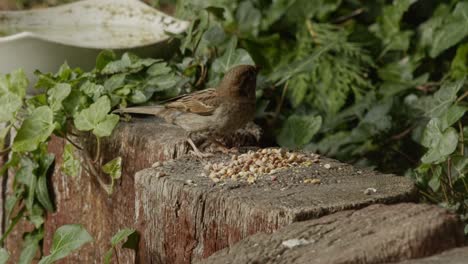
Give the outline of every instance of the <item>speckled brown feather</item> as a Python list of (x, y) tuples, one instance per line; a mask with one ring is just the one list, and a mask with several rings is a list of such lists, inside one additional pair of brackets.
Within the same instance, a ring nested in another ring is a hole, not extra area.
[(240, 65), (234, 67), (227, 72), (219, 84), (217, 89), (212, 88), (177, 97), (170, 100), (161, 105), (141, 107), (132, 107), (119, 110), (120, 113), (131, 113), (155, 115), (163, 118), (168, 122), (180, 126), (190, 133), (197, 132), (207, 132), (215, 134), (226, 134), (245, 125), (253, 116), (255, 108), (255, 97), (256, 67), (248, 65)]

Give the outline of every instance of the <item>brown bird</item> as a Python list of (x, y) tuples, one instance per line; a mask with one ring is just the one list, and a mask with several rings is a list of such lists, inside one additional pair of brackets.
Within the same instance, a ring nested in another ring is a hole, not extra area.
[(121, 113), (130, 113), (154, 115), (163, 118), (166, 122), (177, 125), (189, 133), (187, 140), (193, 149), (196, 155), (200, 157), (205, 157), (210, 154), (203, 153), (197, 148), (192, 139), (206, 138), (212, 140), (216, 137), (229, 135), (245, 125), (254, 118), (255, 108), (255, 99), (256, 79), (258, 68), (250, 65), (240, 65), (232, 68), (226, 73), (216, 89), (212, 88), (176, 97), (160, 105), (137, 107), (133, 107), (117, 110)]

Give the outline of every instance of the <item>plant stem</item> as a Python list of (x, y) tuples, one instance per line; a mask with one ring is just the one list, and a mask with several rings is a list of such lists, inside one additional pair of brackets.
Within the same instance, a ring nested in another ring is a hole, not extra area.
[(461, 122), (462, 121), (458, 121), (459, 128), (460, 132), (460, 136), (461, 146), (460, 152), (461, 156), (464, 156), (464, 141), (463, 126)]
[(452, 194), (453, 196), (453, 186), (452, 182), (451, 167), (451, 159), (450, 156), (447, 160), (447, 177), (450, 189), (450, 191)]
[(468, 91), (465, 91), (456, 101), (456, 103), (458, 103), (468, 96)]
[(280, 101), (276, 109), (275, 114), (274, 120), (276, 121), (278, 117), (281, 110), (282, 105), (283, 105), (288, 88), (289, 81), (287, 81), (284, 86), (280, 100)]
[(434, 198), (429, 194), (421, 190), (420, 189), (420, 193), (424, 195), (426, 198), (430, 200), (434, 203), (438, 203), (437, 199)]
[(94, 160), (93, 159), (93, 163), (97, 163), (100, 157), (101, 147), (101, 142), (100, 138), (96, 136), (96, 141), (97, 147)]

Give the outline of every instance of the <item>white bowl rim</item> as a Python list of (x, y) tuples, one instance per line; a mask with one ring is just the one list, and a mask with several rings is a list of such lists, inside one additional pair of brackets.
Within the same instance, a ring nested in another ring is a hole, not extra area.
[[(168, 40), (171, 36), (166, 33), (164, 37), (152, 42), (139, 45), (135, 45), (109, 48), (101, 47), (103, 46), (88, 45), (81, 43), (77, 45), (66, 41), (55, 40), (49, 39), (33, 32), (27, 31), (22, 31), (20, 32), (11, 34), (4, 36), (0, 36), (0, 44), (18, 40), (26, 39), (28, 38), (41, 40), (45, 42), (60, 44), (67, 46), (72, 46), (81, 48), (98, 49), (128, 49), (149, 46)], [(43, 8), (34, 10), (4, 10), (0, 11), (0, 15), (7, 13), (25, 13), (25, 14), (33, 12), (44, 12), (44, 10), (49, 10), (66, 8), (75, 5), (81, 5), (95, 0), (79, 0), (79, 1), (46, 8)], [(156, 12), (175, 20), (180, 23), (186, 24), (182, 32), (188, 28), (188, 21), (183, 20), (173, 17), (158, 10), (153, 8)], [(152, 7), (138, 0), (113, 0), (116, 1), (130, 1), (140, 5), (152, 8)]]

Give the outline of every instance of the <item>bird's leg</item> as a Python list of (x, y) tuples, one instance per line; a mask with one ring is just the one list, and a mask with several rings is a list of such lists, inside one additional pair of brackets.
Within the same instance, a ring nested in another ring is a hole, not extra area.
[(187, 139), (187, 141), (191, 146), (193, 150), (192, 153), (196, 156), (200, 158), (204, 158), (209, 157), (214, 155), (211, 153), (206, 153), (202, 152), (197, 148), (195, 144), (189, 136)]
[(211, 137), (207, 140), (211, 143), (215, 145), (217, 150), (225, 154), (232, 153), (237, 153), (239, 152), (237, 148), (229, 148), (224, 145), (214, 138)]

